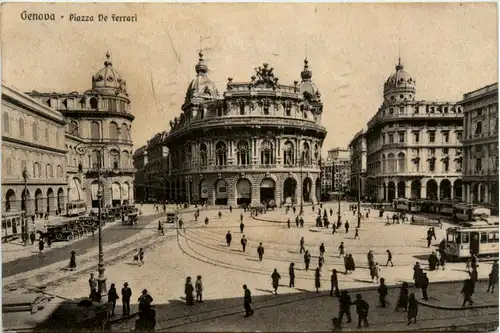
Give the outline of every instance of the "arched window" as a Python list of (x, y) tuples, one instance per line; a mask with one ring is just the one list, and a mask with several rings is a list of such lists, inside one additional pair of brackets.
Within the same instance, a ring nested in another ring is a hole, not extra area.
[(302, 151), (303, 162), (302, 160), (303, 165), (310, 165), (311, 163), (311, 156), (309, 144), (306, 141), (303, 145), (303, 153)]
[(226, 144), (223, 142), (218, 142), (216, 145), (216, 164), (219, 165), (226, 165), (227, 161), (227, 151)]
[(3, 115), (3, 120), (2, 118), (3, 124), (3, 133), (5, 134), (10, 133), (10, 129), (9, 116), (7, 112), (4, 112)]
[(387, 172), (390, 173), (395, 173), (397, 170), (396, 166), (396, 162), (395, 155), (391, 153), (388, 156), (388, 168)]
[(91, 109), (97, 109), (98, 107), (98, 103), (97, 99), (93, 97), (93, 98), (90, 99), (90, 105)]
[(24, 137), (25, 133), (24, 121), (22, 117), (20, 117), (19, 120), (19, 133), (20, 137)]
[(208, 163), (207, 162), (207, 145), (206, 147), (205, 143), (201, 143), (200, 148), (200, 164), (202, 167), (206, 167)]
[(320, 159), (319, 154), (319, 147), (317, 143), (314, 146), (314, 160), (317, 162), (319, 162)]
[(126, 124), (122, 124), (121, 127), (121, 133), (122, 140), (129, 141), (130, 139), (130, 135), (128, 126)]
[(247, 141), (242, 140), (238, 142), (237, 147), (237, 161), (239, 165), (246, 165), (250, 164), (250, 152), (249, 145)]
[(38, 140), (38, 124), (34, 121), (32, 126), (32, 130), (33, 140), (36, 141)]
[(264, 140), (261, 144), (261, 164), (265, 165), (274, 164), (273, 146), (272, 142), (268, 140)]
[(99, 139), (100, 137), (100, 128), (99, 123), (98, 123), (94, 121), (91, 124), (91, 139)]
[(296, 163), (294, 163), (295, 158), (294, 153), (294, 146), (292, 142), (288, 141), (284, 143), (284, 149), (283, 154), (284, 156), (283, 161), (284, 159), (284, 164), (288, 166), (292, 166)]
[(401, 173), (406, 172), (406, 163), (405, 154), (401, 152), (401, 153), (398, 154), (398, 172)]
[(79, 135), (79, 130), (78, 123), (75, 121), (71, 121), (69, 130), (70, 134), (77, 136)]
[(245, 106), (243, 102), (242, 101), (239, 105), (239, 111), (240, 115), (245, 115)]
[(118, 138), (118, 126), (115, 122), (111, 122), (109, 125), (109, 138), (112, 139), (117, 140)]
[(111, 168), (116, 169), (120, 168), (120, 153), (115, 149), (114, 149), (110, 152), (109, 157), (110, 155)]

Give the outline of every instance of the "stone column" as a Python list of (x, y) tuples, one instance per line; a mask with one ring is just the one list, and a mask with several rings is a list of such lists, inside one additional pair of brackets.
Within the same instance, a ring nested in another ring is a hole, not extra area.
[(283, 183), (279, 178), (275, 185), (275, 196), (276, 200), (275, 200), (278, 205), (282, 203), (284, 201), (283, 194)]
[(468, 184), (464, 184), (465, 188), (465, 202), (469, 204), (472, 203), (471, 192), (471, 183), (466, 183)]
[(426, 186), (421, 183), (420, 192), (420, 198), (427, 198), (426, 191)]
[(405, 184), (405, 198), (409, 199), (410, 197), (411, 199), (411, 181), (406, 181)]
[(491, 203), (490, 197), (489, 194), (488, 183), (485, 183), (484, 186), (484, 202), (487, 203)]
[(389, 197), (388, 193), (389, 195), (388, 185), (386, 185), (385, 188), (384, 201), (388, 201)]
[(440, 184), (441, 183), (436, 181), (437, 183), (437, 193), (438, 201), (442, 200), (441, 199)]
[(311, 203), (314, 204), (317, 202), (316, 197), (316, 186), (315, 181), (310, 180), (312, 181), (311, 182), (310, 197)]
[(450, 199), (453, 200), (454, 198), (454, 186), (452, 182), (451, 187)]

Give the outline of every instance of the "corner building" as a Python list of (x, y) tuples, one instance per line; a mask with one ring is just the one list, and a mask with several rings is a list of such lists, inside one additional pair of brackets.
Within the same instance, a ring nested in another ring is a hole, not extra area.
[(327, 131), (320, 123), (323, 110), (320, 92), (312, 81), (312, 75), (306, 58), (301, 74), (302, 82), (295, 81), (293, 85), (281, 85), (272, 68), (266, 63), (256, 69), (256, 73), (248, 82), (237, 82), (228, 77), (226, 91), (221, 95), (207, 74), (208, 70), (201, 53), (196, 69), (196, 77), (188, 87), (181, 115), (170, 122), (171, 129), (166, 139), (169, 153), (169, 176), (166, 181), (167, 195), (171, 200), (206, 202), (210, 204), (220, 204), (235, 205), (248, 203), (253, 204), (274, 200), (278, 205), (286, 200), (298, 203), (316, 202), (320, 195), (320, 151)]
[(416, 97), (416, 82), (404, 69), (400, 61), (394, 73), (387, 80), (384, 85), (384, 101), (375, 116), (369, 121), (365, 135), (366, 140), (367, 172), (367, 194), (373, 199), (392, 202), (395, 198), (453, 199), (462, 200), (462, 138), (463, 120), (462, 107), (455, 103), (418, 101)]

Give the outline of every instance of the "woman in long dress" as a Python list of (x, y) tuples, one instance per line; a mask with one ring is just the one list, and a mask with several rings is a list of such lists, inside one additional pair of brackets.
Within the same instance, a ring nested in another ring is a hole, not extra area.
[(69, 266), (70, 270), (73, 271), (76, 267), (76, 255), (75, 251), (71, 251), (71, 254)]
[(416, 320), (418, 312), (418, 304), (414, 293), (411, 293), (409, 297), (408, 306), (408, 325), (412, 324), (411, 323), (411, 320), (414, 319), (414, 322), (412, 323), (416, 323)]
[(407, 311), (408, 307), (408, 284), (407, 282), (403, 282), (402, 287), (401, 285), (400, 293), (396, 307), (395, 311), (396, 310), (397, 311), (402, 308), (405, 310), (403, 311)]
[(315, 284), (316, 292), (319, 293), (319, 288), (321, 287), (321, 283), (320, 278), (321, 277), (320, 272), (320, 268), (316, 268), (315, 275)]

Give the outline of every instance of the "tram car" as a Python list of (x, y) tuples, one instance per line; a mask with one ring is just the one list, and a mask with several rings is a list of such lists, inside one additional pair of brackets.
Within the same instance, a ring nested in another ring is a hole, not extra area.
[(77, 216), (85, 214), (87, 211), (87, 205), (85, 201), (73, 201), (75, 202), (71, 202), (67, 203), (67, 213), (66, 215), (71, 217), (73, 216)]
[(444, 201), (439, 204), (439, 211), (441, 215), (448, 216), (453, 216), (454, 210), (454, 205), (453, 201)]
[(453, 216), (456, 220), (463, 221), (472, 221), (487, 220), (491, 215), (491, 210), (487, 208), (482, 207), (468, 204), (457, 204), (453, 206)]
[(420, 200), (401, 198), (393, 200), (393, 206), (396, 211), (413, 212), (413, 213), (420, 212), (421, 210), (421, 202)]
[(23, 224), (25, 215), (25, 211), (19, 211), (15, 212), (4, 212), (2, 215), (2, 240), (3, 242), (20, 237), (23, 230)]
[(473, 225), (466, 227), (454, 227), (446, 229), (446, 250), (450, 261), (459, 261), (469, 258), (471, 254), (475, 254), (479, 257), (498, 257), (499, 247), (499, 230), (497, 226), (488, 225), (486, 222), (477, 222)]

